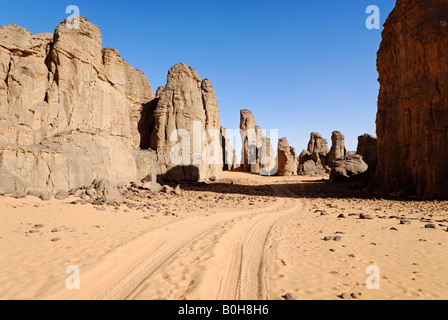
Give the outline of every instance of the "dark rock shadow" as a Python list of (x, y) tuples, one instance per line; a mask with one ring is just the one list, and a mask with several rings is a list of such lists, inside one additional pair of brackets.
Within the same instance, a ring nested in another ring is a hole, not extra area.
[[(342, 183), (331, 182), (327, 179), (317, 180), (314, 179), (304, 180), (300, 183), (290, 182), (292, 183), (274, 183), (282, 177), (274, 176), (263, 176), (266, 181), (266, 185), (242, 185), (228, 179), (224, 179), (216, 182), (181, 182), (180, 185), (183, 190), (202, 192), (210, 192), (220, 194), (228, 194), (250, 196), (275, 196), (291, 198), (320, 199), (368, 199), (372, 200), (377, 199), (404, 201), (427, 201), (423, 199), (393, 197), (389, 195), (369, 192), (362, 176), (355, 179), (350, 179)], [(273, 192), (272, 186), (275, 186), (286, 189), (291, 192), (289, 194), (277, 195)]]

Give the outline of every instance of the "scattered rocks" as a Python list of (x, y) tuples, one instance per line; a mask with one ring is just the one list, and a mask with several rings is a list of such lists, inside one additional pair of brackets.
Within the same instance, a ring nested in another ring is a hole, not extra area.
[(282, 298), (284, 298), (286, 300), (297, 300), (298, 298), (295, 294), (291, 293), (288, 293), (282, 296)]
[(56, 242), (62, 240), (61, 238), (55, 238), (51, 239), (52, 242)]
[(365, 219), (370, 220), (374, 218), (370, 215), (369, 214), (365, 214), (361, 213), (359, 216), (360, 219)]
[(435, 229), (436, 227), (436, 225), (431, 223), (430, 224), (426, 224), (425, 227), (425, 228), (430, 229)]

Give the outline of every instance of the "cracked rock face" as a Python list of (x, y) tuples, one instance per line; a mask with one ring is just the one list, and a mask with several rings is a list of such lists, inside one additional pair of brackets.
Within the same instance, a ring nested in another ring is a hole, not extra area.
[(377, 138), (372, 136), (368, 134), (364, 134), (364, 135), (358, 137), (358, 144), (356, 153), (362, 156), (364, 161), (369, 165), (369, 167), (373, 165), (376, 162), (377, 158)]
[(42, 190), (55, 193), (59, 190), (68, 190), (91, 184), (95, 178), (106, 178), (116, 185), (145, 177), (157, 167), (151, 151), (139, 151), (140, 137), (138, 124), (143, 106), (155, 98), (152, 89), (145, 75), (124, 61), (116, 50), (102, 47), (102, 37), (98, 27), (81, 17), (79, 30), (68, 29), (64, 21), (57, 27), (54, 33), (32, 34), (27, 30), (14, 25), (0, 27), (0, 168), (9, 174), (13, 181), (23, 181), (29, 190)]
[(378, 148), (378, 162), (376, 176), (371, 182), (371, 187), (382, 192), (397, 192), (429, 198), (448, 198), (448, 33), (448, 27), (442, 22), (448, 20), (448, 1), (422, 0), (397, 0), (396, 5), (386, 21), (382, 35), (383, 39), (377, 55), (377, 67), (379, 75), (380, 90), (378, 100), (377, 126)]
[(206, 79), (202, 81), (196, 70), (183, 63), (172, 66), (168, 73), (166, 86), (159, 88), (156, 95), (157, 105), (154, 111), (154, 129), (151, 134), (150, 145), (152, 149), (157, 150), (158, 158), (164, 179), (179, 181), (185, 180), (195, 181), (214, 180), (219, 179), (222, 169), (222, 157), (223, 153), (221, 144), (219, 111), (217, 99), (211, 82)]

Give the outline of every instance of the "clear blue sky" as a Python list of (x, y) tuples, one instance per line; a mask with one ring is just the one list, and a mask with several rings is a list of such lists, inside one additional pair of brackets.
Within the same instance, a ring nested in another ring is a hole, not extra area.
[[(376, 55), (381, 39), (382, 25), (395, 4), (395, 0), (162, 0), (103, 1), (99, 0), (67, 1), (63, 0), (0, 0), (0, 26), (13, 23), (26, 28), (33, 33), (52, 32), (63, 19), (70, 15), (65, 13), (66, 6), (73, 4), (79, 6), (81, 14), (100, 27), (103, 37), (103, 46), (117, 48), (122, 57), (135, 67), (145, 72), (155, 91), (159, 85), (165, 85), (167, 72), (175, 63), (184, 62), (198, 70), (199, 75), (212, 81), (218, 98), (222, 126), (237, 129), (239, 124), (239, 110), (246, 107), (254, 113), (257, 124), (264, 129), (279, 129), (280, 137), (286, 136), (288, 140), (299, 152), (307, 146), (310, 132), (318, 131), (330, 141), (331, 131), (338, 130), (345, 134), (347, 150), (356, 150), (357, 136), (366, 133), (375, 134), (375, 123), (378, 89), (376, 66)], [(381, 30), (368, 30), (364, 24), (368, 16), (365, 12), (368, 5), (376, 5), (380, 8)]]

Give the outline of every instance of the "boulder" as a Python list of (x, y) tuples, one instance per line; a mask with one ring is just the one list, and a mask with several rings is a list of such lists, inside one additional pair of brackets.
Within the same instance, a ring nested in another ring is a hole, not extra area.
[(92, 182), (92, 186), (96, 191), (97, 197), (103, 199), (105, 203), (114, 204), (120, 204), (123, 202), (123, 198), (120, 192), (117, 187), (111, 180), (105, 179), (96, 179)]
[(330, 175), (330, 181), (339, 182), (360, 174), (366, 172), (369, 166), (363, 161), (362, 156), (350, 153), (345, 156), (333, 161), (332, 167)]

